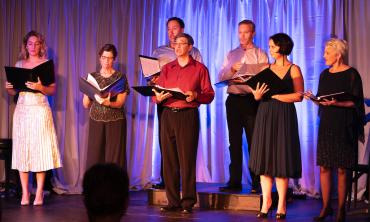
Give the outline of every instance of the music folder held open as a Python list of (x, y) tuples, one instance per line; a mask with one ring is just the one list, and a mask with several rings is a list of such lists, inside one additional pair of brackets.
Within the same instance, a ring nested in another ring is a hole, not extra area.
[(14, 89), (24, 91), (34, 91), (26, 87), (25, 83), (28, 81), (33, 82), (37, 82), (39, 77), (42, 84), (42, 85), (47, 86), (55, 82), (54, 64), (52, 59), (47, 61), (31, 69), (22, 68), (16, 67), (5, 66), (6, 77), (8, 82), (12, 84)]
[(310, 100), (317, 102), (321, 102), (327, 100), (332, 100), (334, 99), (340, 101), (352, 101), (354, 100), (354, 96), (346, 92), (337, 92), (333, 93), (317, 96), (312, 95), (308, 96)]
[(261, 71), (264, 66), (266, 66), (267, 65), (262, 63), (258, 64), (245, 64), (245, 63), (241, 66), (240, 70), (235, 73), (232, 77), (232, 78), (221, 81), (214, 84), (215, 86), (219, 88), (221, 87), (228, 86), (232, 80), (240, 80), (241, 82), (245, 82), (249, 80), (252, 77)]
[(181, 89), (177, 88), (164, 88), (160, 86), (156, 85), (152, 86), (133, 86), (132, 88), (139, 93), (144, 96), (155, 96), (155, 92), (154, 94), (153, 90), (154, 89), (159, 92), (163, 92), (162, 91), (166, 93), (166, 92), (171, 93), (173, 98), (181, 100), (185, 100), (187, 96), (184, 93)]
[(82, 93), (86, 94), (89, 98), (94, 99), (94, 94), (98, 94), (99, 96), (103, 98), (107, 97), (110, 92), (111, 96), (112, 97), (113, 97), (120, 93), (124, 91), (124, 80), (122, 77), (116, 80), (112, 83), (104, 88), (100, 88), (99, 85), (93, 76), (89, 73), (86, 79), (82, 77), (79, 78), (79, 88)]
[(287, 93), (287, 87), (286, 83), (275, 74), (273, 73), (271, 69), (267, 68), (266, 68), (245, 82), (245, 83), (253, 89), (256, 89), (258, 82), (260, 86), (264, 83), (268, 85), (267, 89), (269, 89), (263, 96), (263, 98), (271, 98), (272, 95)]
[(160, 74), (160, 68), (159, 61), (157, 58), (141, 55), (139, 55), (140, 62), (142, 70), (142, 72), (145, 78), (150, 78), (156, 75)]

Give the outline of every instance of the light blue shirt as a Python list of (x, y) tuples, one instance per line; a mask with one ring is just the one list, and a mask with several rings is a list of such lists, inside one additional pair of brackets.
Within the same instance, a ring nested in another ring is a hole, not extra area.
[[(177, 57), (175, 53), (175, 50), (167, 45), (163, 45), (155, 49), (152, 54), (152, 57), (158, 58), (159, 60), (160, 68), (161, 68), (168, 63), (175, 60)], [(201, 63), (203, 63), (202, 61), (202, 57), (199, 50), (195, 47), (193, 45), (192, 49), (189, 54), (193, 57), (193, 59)]]
[[(244, 50), (241, 46), (240, 46), (230, 51), (225, 58), (222, 66), (218, 76), (219, 81), (230, 79), (233, 77), (234, 73), (232, 73), (231, 68), (234, 64), (238, 62), (248, 64), (268, 64), (268, 59), (267, 54), (261, 49), (255, 46)], [(244, 94), (251, 93), (250, 87), (246, 85), (229, 85), (227, 89), (227, 93), (236, 94)]]

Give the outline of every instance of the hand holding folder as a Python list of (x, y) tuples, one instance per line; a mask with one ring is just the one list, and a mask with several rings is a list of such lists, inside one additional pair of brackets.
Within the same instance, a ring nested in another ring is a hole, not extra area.
[(166, 88), (156, 85), (152, 86), (133, 86), (132, 88), (139, 93), (144, 96), (155, 96), (155, 94), (153, 91), (154, 88), (158, 93), (162, 92), (167, 93), (167, 92), (171, 94), (173, 98), (181, 100), (186, 100), (186, 96), (187, 97), (183, 91), (181, 89), (177, 88)]
[(140, 62), (142, 70), (142, 72), (145, 78), (151, 78), (156, 75), (159, 75), (161, 70), (160, 71), (160, 66), (159, 61), (157, 58), (141, 55), (139, 55)]
[(42, 85), (47, 86), (55, 82), (54, 64), (52, 59), (47, 61), (31, 69), (22, 68), (5, 66), (7, 81), (12, 84), (14, 89), (22, 91), (35, 91), (30, 89), (26, 86), (26, 82), (38, 82), (38, 79), (40, 79)]
[(327, 100), (331, 100), (346, 101), (352, 101), (354, 100), (354, 96), (350, 94), (343, 91), (341, 92), (337, 92), (323, 95), (317, 96), (313, 95), (310, 91), (308, 91), (304, 93), (301, 93), (307, 98), (314, 102), (323, 102)]
[(261, 69), (267, 64), (261, 64), (242, 64), (241, 68), (231, 77), (233, 78), (228, 79), (215, 83), (215, 86), (219, 88), (220, 87), (229, 86), (227, 85), (236, 84), (243, 84), (249, 80), (251, 78), (261, 71)]
[(245, 84), (246, 84), (252, 88), (252, 89), (256, 89), (257, 85), (262, 86), (263, 83), (267, 85), (268, 90), (263, 96), (263, 98), (271, 98), (271, 96), (278, 94), (286, 93), (287, 89), (286, 83), (275, 74), (269, 69), (265, 69), (248, 80), (247, 80)]
[(106, 87), (100, 88), (99, 85), (94, 77), (89, 73), (86, 79), (82, 77), (80, 77), (79, 82), (79, 88), (82, 93), (86, 94), (89, 98), (93, 99), (95, 98), (95, 94), (99, 95), (101, 98), (105, 98), (110, 94), (111, 97), (113, 97), (120, 93), (124, 91), (124, 81), (122, 77), (118, 79)]

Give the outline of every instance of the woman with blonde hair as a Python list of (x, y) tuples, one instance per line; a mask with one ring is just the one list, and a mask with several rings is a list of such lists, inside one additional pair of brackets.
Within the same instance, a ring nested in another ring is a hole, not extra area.
[[(315, 102), (319, 107), (319, 114), (320, 120), (317, 147), (317, 163), (320, 167), (320, 180), (323, 205), (319, 216), (315, 217), (313, 221), (324, 221), (326, 217), (333, 214), (333, 210), (331, 206), (330, 199), (332, 177), (331, 173), (332, 169), (337, 169), (338, 179), (338, 209), (336, 221), (345, 221), (345, 206), (346, 190), (348, 170), (352, 168), (357, 164), (358, 158), (358, 140), (364, 140), (364, 115), (365, 117), (362, 84), (360, 75), (356, 69), (346, 64), (344, 60), (348, 50), (347, 41), (335, 38), (327, 41), (325, 48), (324, 55), (325, 62), (329, 67), (320, 74), (317, 96), (319, 96), (342, 92), (349, 94), (351, 99), (339, 100), (332, 99), (319, 102)], [(309, 91), (306, 96), (307, 97), (313, 94)]]
[[(58, 143), (55, 131), (51, 110), (48, 101), (47, 96), (54, 94), (56, 87), (55, 81), (48, 85), (43, 85), (39, 78), (37, 82), (26, 82), (27, 90), (19, 91), (13, 88), (12, 84), (6, 82), (5, 87), (9, 95), (15, 95), (19, 93), (19, 96), (13, 118), (13, 130), (12, 137), (13, 143), (12, 164), (12, 168), (19, 171), (20, 178), (22, 189), (22, 194), (21, 205), (29, 205), (30, 201), (30, 192), (28, 186), (29, 172), (36, 172), (37, 188), (33, 205), (43, 205), (43, 189), (47, 170), (58, 168), (62, 166), (58, 147)], [(35, 31), (30, 31), (24, 36), (22, 44), (22, 49), (20, 55), (20, 59), (15, 66), (22, 68), (31, 69), (47, 61), (46, 56), (46, 45), (43, 35)]]

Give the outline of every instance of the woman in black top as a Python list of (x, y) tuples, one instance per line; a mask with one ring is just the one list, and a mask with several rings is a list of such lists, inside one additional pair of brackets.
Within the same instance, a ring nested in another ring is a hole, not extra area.
[[(357, 70), (344, 63), (344, 56), (347, 54), (348, 46), (346, 41), (338, 39), (331, 39), (326, 43), (324, 57), (326, 65), (330, 66), (321, 73), (318, 88), (317, 96), (319, 96), (342, 92), (349, 94), (351, 98), (345, 98), (341, 101), (333, 99), (320, 102), (315, 102), (319, 107), (319, 113), (320, 121), (317, 148), (317, 163), (320, 167), (320, 178), (323, 206), (319, 216), (314, 218), (315, 221), (322, 221), (329, 215), (334, 213), (330, 204), (331, 182), (331, 169), (338, 169), (338, 206), (337, 221), (345, 221), (345, 207), (346, 189), (348, 169), (352, 168), (357, 164), (358, 158), (358, 140), (364, 140), (364, 104), (361, 78)], [(309, 97), (312, 92), (308, 92)]]
[[(267, 86), (263, 83), (260, 88), (258, 84), (256, 89), (252, 91), (256, 100), (261, 100), (258, 110), (253, 135), (251, 152), (249, 162), (249, 167), (256, 175), (260, 175), (263, 200), (261, 210), (256, 216), (260, 218), (265, 218), (272, 204), (271, 190), (275, 179), (279, 198), (278, 206), (276, 214), (276, 219), (285, 219), (286, 215), (286, 197), (289, 178), (301, 178), (301, 159), (297, 117), (294, 103), (302, 101), (303, 97), (300, 92), (302, 92), (304, 87), (304, 81), (299, 67), (287, 59), (293, 48), (293, 42), (289, 36), (284, 33), (278, 33), (270, 37), (269, 44), (269, 50), (271, 55), (276, 61), (263, 71), (271, 75), (276, 75), (281, 81), (281, 85), (284, 85), (284, 91), (278, 94), (273, 90), (269, 91), (268, 87), (272, 89), (277, 86)], [(270, 99), (267, 95), (272, 94)]]
[(85, 94), (83, 98), (83, 104), (85, 108), (90, 108), (89, 133), (87, 159), (86, 169), (97, 163), (110, 162), (115, 163), (126, 169), (126, 134), (127, 128), (124, 106), (129, 90), (126, 75), (114, 69), (113, 64), (117, 56), (117, 51), (114, 45), (110, 44), (106, 44), (101, 48), (99, 52), (101, 68), (99, 72), (91, 73), (92, 77), (96, 80), (100, 88), (107, 86), (114, 82), (118, 79), (123, 78), (124, 84), (122, 92), (111, 98), (110, 94), (105, 99), (95, 94), (95, 98), (90, 98)]

